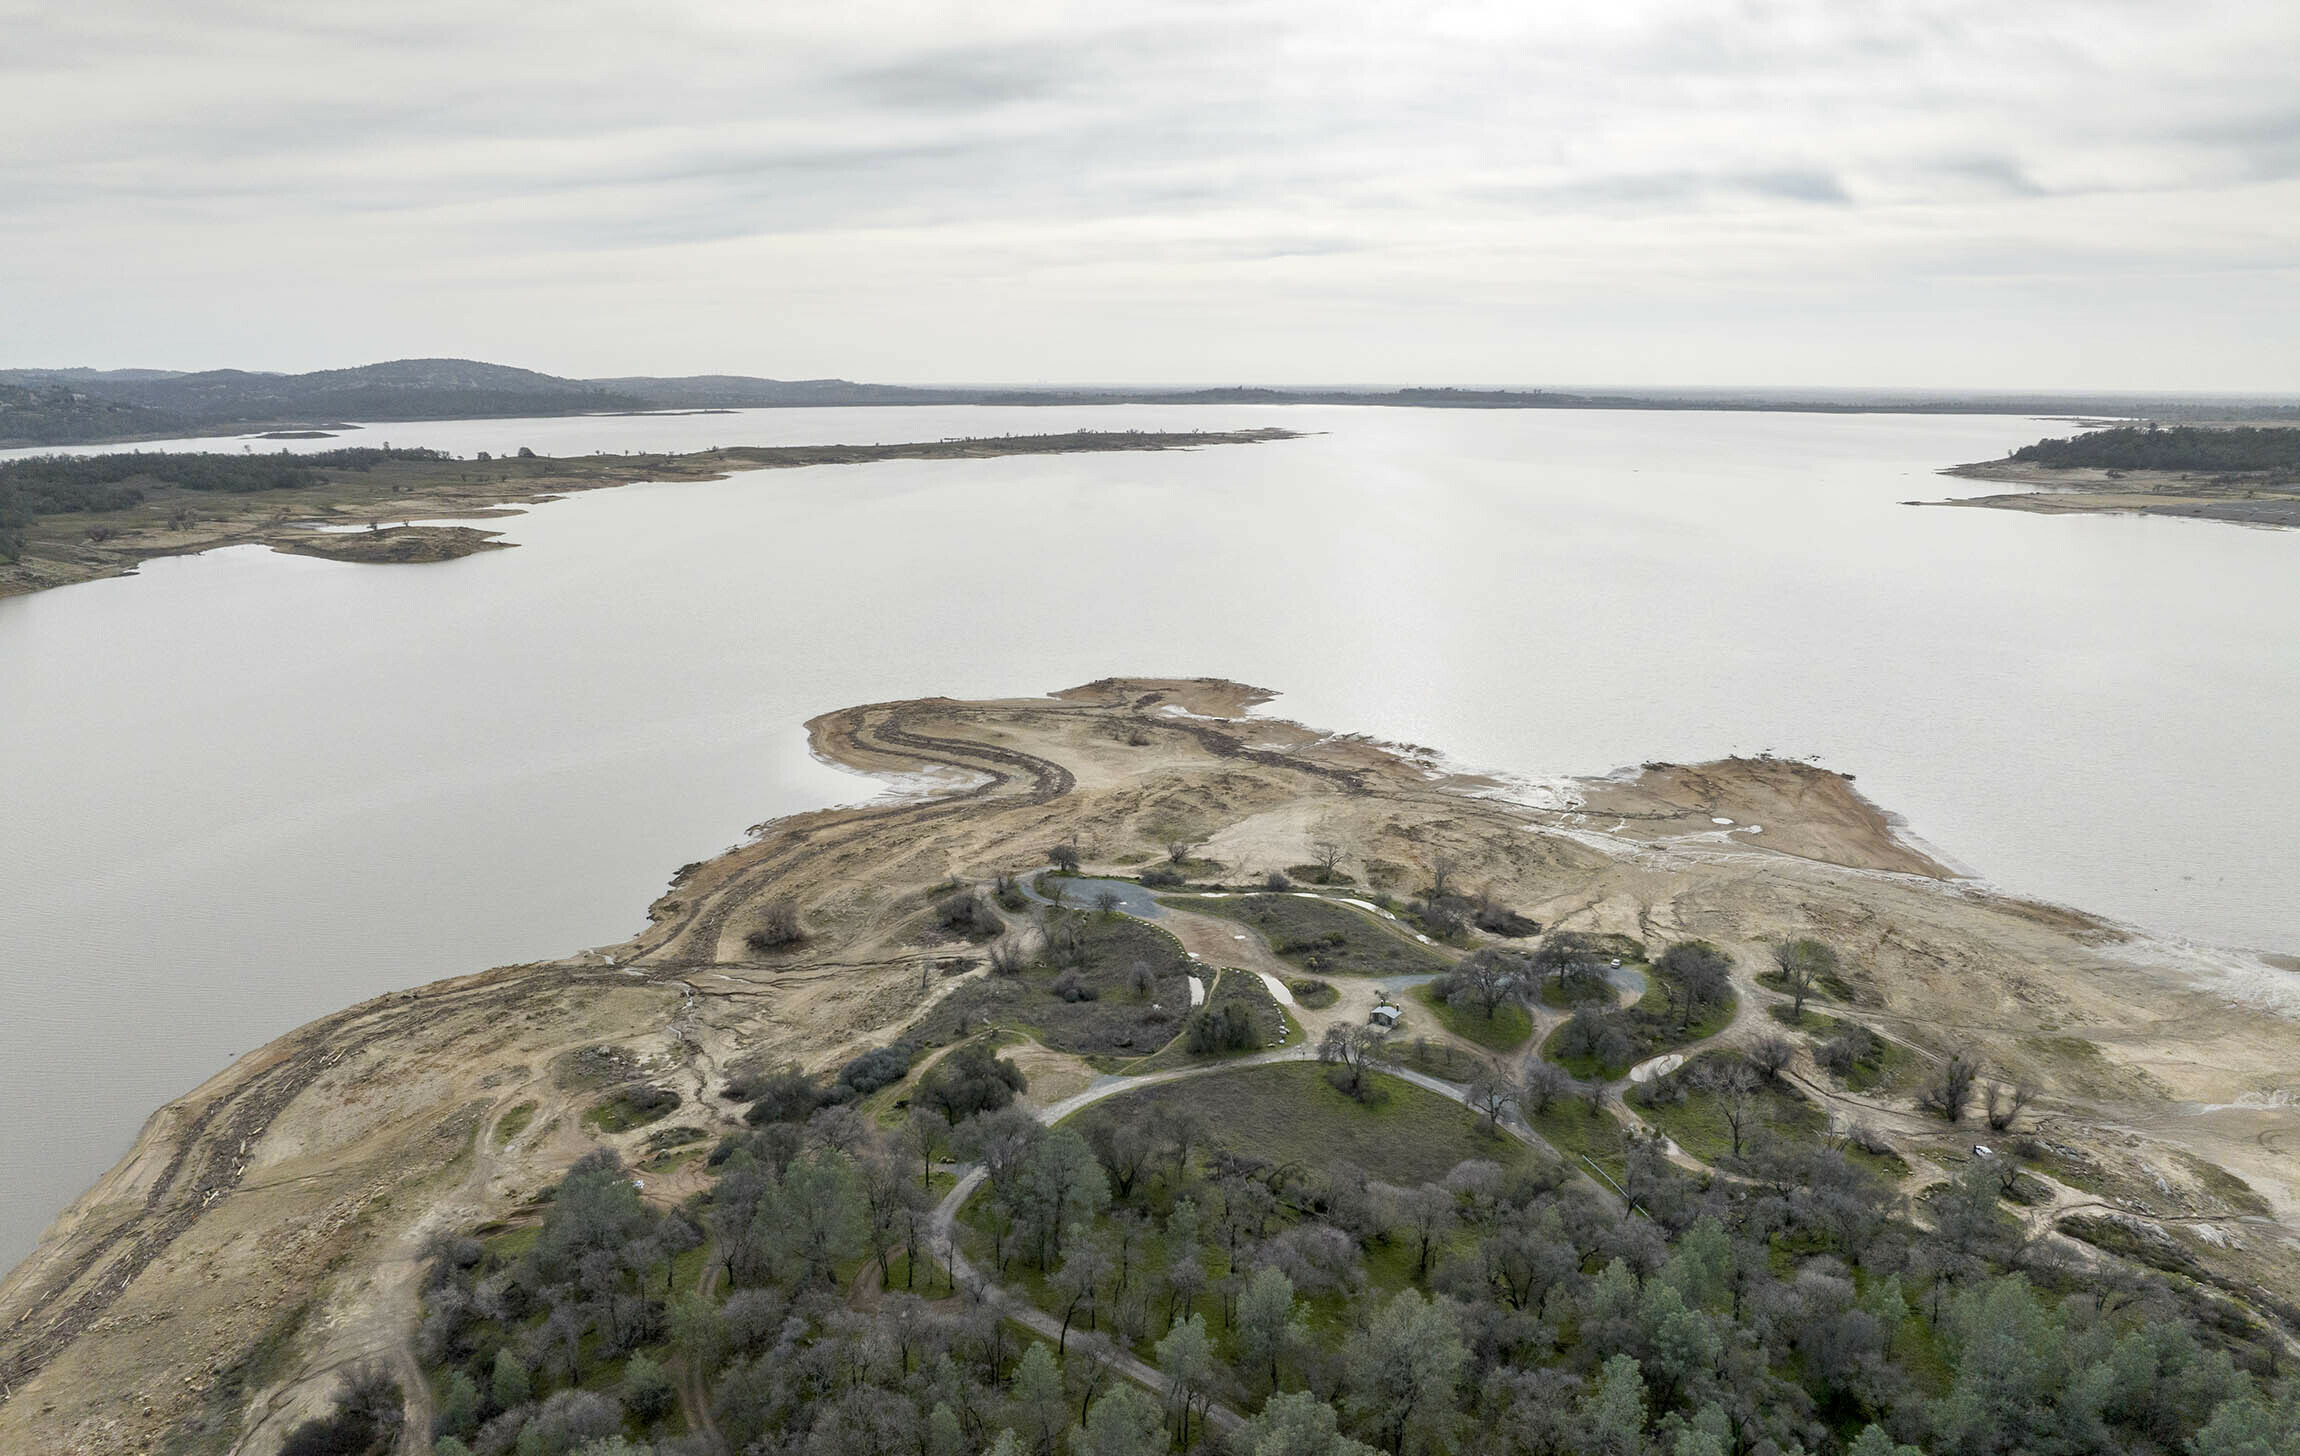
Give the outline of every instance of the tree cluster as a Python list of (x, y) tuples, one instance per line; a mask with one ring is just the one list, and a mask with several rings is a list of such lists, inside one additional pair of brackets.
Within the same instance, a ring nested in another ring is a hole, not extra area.
[(2013, 451), (2012, 460), (2057, 468), (2082, 467), (2174, 471), (2300, 471), (2300, 429), (2265, 427), (2214, 428), (2149, 424), (2113, 427), (2066, 438), (2046, 439)]

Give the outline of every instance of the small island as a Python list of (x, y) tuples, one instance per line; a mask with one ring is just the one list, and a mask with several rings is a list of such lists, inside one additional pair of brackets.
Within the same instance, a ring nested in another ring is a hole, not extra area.
[(2167, 427), (2144, 423), (2114, 425), (2070, 437), (2044, 439), (1998, 460), (1954, 466), (1943, 474), (2025, 485), (2026, 491), (1930, 503), (2008, 509), (2047, 514), (2111, 512), (2198, 518), (2269, 527), (2300, 527), (2300, 427), (2183, 425)]

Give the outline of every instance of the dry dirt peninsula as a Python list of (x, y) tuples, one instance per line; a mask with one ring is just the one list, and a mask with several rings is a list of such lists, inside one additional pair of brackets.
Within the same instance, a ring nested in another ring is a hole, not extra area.
[[(661, 1207), (705, 1186), (704, 1162), (656, 1135), (674, 1123), (707, 1140), (742, 1120), (723, 1093), (740, 1070), (787, 1061), (821, 1072), (910, 1030), (932, 1048), (981, 1024), (954, 1012), (992, 983), (982, 943), (944, 928), (951, 887), (1041, 871), (1057, 846), (1073, 846), (1087, 877), (1187, 872), (1198, 909), (1168, 908), (1154, 921), (1209, 973), (1300, 986), (1298, 962), (1232, 907), (1272, 874), (1332, 881), (1320, 913), (1361, 916), (1368, 944), (1442, 960), (1566, 931), (1612, 936), (1627, 950), (1698, 936), (1730, 955), (1733, 1010), (1676, 1054), (1743, 1048), (1792, 1032), (1785, 1086), (1815, 1110), (1812, 1136), (1859, 1137), (1920, 1222), (1928, 1189), (1958, 1175), (1997, 1134), (1923, 1110), (1919, 1091), (1953, 1055), (2034, 1092), (2015, 1124), (2009, 1205), (2041, 1258), (2140, 1261), (2213, 1303), (2253, 1343), (2289, 1348), (2300, 1304), (2300, 1019), (2291, 969), (2157, 943), (2066, 909), (2024, 902), (1950, 876), (1839, 775), (1781, 759), (1664, 765), (1533, 796), (1447, 767), (1429, 753), (1248, 714), (1270, 694), (1224, 681), (1109, 679), (1036, 700), (891, 702), (830, 712), (811, 724), (817, 752), (862, 770), (946, 784), (937, 794), (805, 814), (762, 826), (742, 848), (682, 869), (631, 940), (554, 961), (511, 966), (376, 998), (281, 1037), (154, 1115), (129, 1156), (70, 1209), (0, 1288), (0, 1449), (13, 1453), (273, 1452), (293, 1423), (325, 1408), (342, 1370), (373, 1362), (399, 1374), (412, 1403), (403, 1451), (425, 1451), (432, 1413), (417, 1354), (422, 1249), (433, 1234), (531, 1223), (537, 1195), (595, 1146), (617, 1147)], [(1136, 1080), (1220, 1071), (1141, 1044), (1119, 1058), (1050, 1047), (1017, 1022), (1002, 1035), (1038, 1109), (1069, 1108)], [(1878, 1074), (1845, 1078), (1826, 1069), (1774, 973), (1779, 944), (1810, 936), (1838, 949), (1805, 1011), (1875, 1033)], [(1423, 1066), (1484, 1064), (1522, 1080), (1563, 1012), (1535, 1001), (1529, 1038), (1500, 1050), (1434, 1015), (1413, 1015)], [(1301, 1058), (1329, 1025), (1363, 1026), (1378, 985), (1341, 975), (1338, 999), (1289, 1005), (1287, 1035), (1251, 1061)], [(634, 1085), (678, 1099), (668, 1120), (623, 1131), (601, 1109)], [(1482, 924), (1425, 938), (1408, 907), (1434, 898), (1474, 907)], [(1619, 1137), (1650, 1136), (1624, 1074), (1606, 1072)], [(1683, 1168), (1729, 1180), (1688, 1134), (1666, 1148)], [(796, 908), (802, 939), (772, 933), (783, 908)]]

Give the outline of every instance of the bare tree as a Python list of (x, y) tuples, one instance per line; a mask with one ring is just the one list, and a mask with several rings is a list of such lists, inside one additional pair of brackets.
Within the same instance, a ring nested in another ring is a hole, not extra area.
[(1713, 1083), (1716, 1105), (1730, 1132), (1733, 1157), (1742, 1157), (1746, 1137), (1755, 1130), (1761, 1115), (1754, 1079), (1746, 1069), (1737, 1065), (1718, 1075)]
[(1808, 937), (1786, 942), (1776, 948), (1775, 956), (1785, 989), (1792, 996), (1794, 1016), (1801, 1022), (1805, 1003), (1823, 981), (1835, 975), (1839, 963), (1834, 949), (1823, 942)]
[(1452, 1194), (1440, 1186), (1425, 1184), (1402, 1193), (1395, 1206), (1400, 1225), (1415, 1239), (1417, 1253), (1416, 1278), (1425, 1275), (1434, 1252), (1454, 1227), (1456, 1220), (1456, 1202)]
[(1319, 1059), (1340, 1069), (1342, 1074), (1342, 1089), (1354, 1097), (1363, 1095), (1365, 1078), (1382, 1040), (1380, 1035), (1373, 1027), (1336, 1024), (1328, 1027), (1319, 1046)]
[(950, 1124), (943, 1117), (924, 1105), (912, 1106), (899, 1132), (900, 1141), (905, 1150), (918, 1159), (921, 1169), (921, 1188), (931, 1188), (933, 1165), (948, 1148), (951, 1134)]
[(2035, 1087), (2023, 1078), (2009, 1087), (1992, 1078), (1983, 1089), (1983, 1108), (1986, 1121), (1991, 1130), (2000, 1132), (2008, 1130), (2035, 1096)]
[(1750, 1047), (1748, 1054), (1750, 1063), (1766, 1081), (1775, 1081), (1794, 1059), (1796, 1047), (1784, 1037), (1770, 1034), (1761, 1038)]
[(1471, 1082), (1467, 1093), (1469, 1106), (1480, 1114), (1488, 1130), (1496, 1130), (1500, 1119), (1516, 1098), (1516, 1089), (1500, 1074), (1489, 1071), (1481, 1074)]
[(1019, 974), (1029, 962), (1028, 948), (1019, 937), (1010, 935), (995, 942), (990, 946), (987, 954), (990, 967), (994, 974), (1008, 976)]
[(1192, 856), (1192, 851), (1195, 847), (1192, 842), (1184, 840), (1175, 840), (1167, 843), (1165, 847), (1168, 861), (1172, 865), (1179, 866), (1187, 862)]
[(789, 900), (775, 900), (764, 906), (759, 924), (745, 938), (747, 946), (757, 951), (770, 951), (788, 949), (804, 942), (806, 936), (796, 905)]
[(1960, 1121), (1969, 1105), (1978, 1075), (1978, 1065), (1959, 1050), (1951, 1054), (1919, 1094), (1920, 1104), (1952, 1123)]
[(1097, 893), (1095, 900), (1096, 907), (1101, 913), (1108, 915), (1116, 912), (1121, 904), (1121, 896), (1115, 890), (1105, 889)]
[(1431, 861), (1431, 876), (1430, 899), (1435, 900), (1448, 895), (1454, 877), (1459, 869), (1459, 861), (1451, 853), (1439, 852)]
[(1445, 979), (1445, 989), (1449, 999), (1465, 999), (1486, 1019), (1492, 1019), (1499, 1007), (1513, 992), (1531, 983), (1530, 963), (1521, 955), (1491, 947), (1479, 950), (1458, 963)]
[(1522, 1101), (1530, 1115), (1537, 1118), (1545, 1114), (1553, 1104), (1571, 1094), (1574, 1089), (1574, 1079), (1561, 1067), (1549, 1061), (1535, 1061), (1527, 1070), (1521, 1092)]
[(1331, 839), (1320, 839), (1311, 846), (1313, 862), (1318, 866), (1321, 873), (1322, 882), (1329, 884), (1333, 882), (1344, 848), (1339, 842)]

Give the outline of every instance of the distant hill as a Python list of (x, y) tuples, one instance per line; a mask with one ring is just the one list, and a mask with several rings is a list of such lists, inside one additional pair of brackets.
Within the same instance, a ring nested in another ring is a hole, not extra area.
[(90, 394), (220, 422), (328, 419), (409, 419), (569, 413), (646, 407), (644, 401), (581, 382), (517, 368), (458, 359), (418, 359), (302, 374), (276, 374), (221, 370), (140, 379), (106, 375), (77, 382), (76, 387)]
[(139, 436), (154, 437), (185, 432), (189, 422), (171, 413), (92, 395), (58, 383), (33, 384), (0, 383), (0, 448), (54, 445)]
[[(409, 420), (570, 414), (650, 409), (650, 401), (544, 373), (469, 360), (421, 358), (295, 375), (226, 370), (178, 373), (150, 370), (0, 370), (0, 379), (13, 388), (36, 390), (52, 403), (21, 421), (0, 419), (0, 442), (59, 443), (214, 431), (219, 427), (302, 424), (343, 420)], [(61, 392), (79, 403), (72, 412), (53, 402)]]
[(1628, 390), (1604, 393), (1452, 388), (1367, 389), (1242, 386), (1199, 388), (900, 386), (827, 378), (788, 380), (732, 375), (574, 379), (468, 359), (415, 359), (301, 374), (72, 368), (0, 370), (0, 447), (152, 438), (346, 421), (410, 421), (656, 410), (919, 405), (1341, 405), (1471, 409), (1603, 409), (2103, 415), (2168, 420), (2300, 419), (2300, 407), (2286, 401), (2121, 395), (1926, 394), (1843, 390)]

